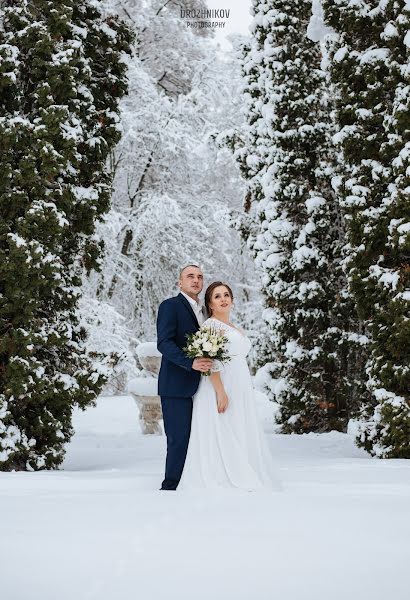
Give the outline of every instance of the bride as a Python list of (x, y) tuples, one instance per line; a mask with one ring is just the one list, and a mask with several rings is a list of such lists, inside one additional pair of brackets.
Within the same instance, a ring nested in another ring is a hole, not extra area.
[(210, 318), (203, 323), (203, 327), (208, 326), (223, 332), (229, 341), (227, 347), (230, 361), (222, 364), (215, 360), (211, 375), (202, 377), (198, 390), (194, 397), (190, 439), (184, 468), (178, 490), (184, 490), (194, 488), (217, 488), (224, 487), (248, 490), (265, 489), (281, 489), (281, 485), (275, 475), (271, 456), (259, 424), (255, 403), (255, 396), (246, 357), (251, 347), (251, 342), (245, 334), (230, 322), (230, 313), (233, 301), (232, 289), (222, 282), (214, 282), (206, 289), (205, 304)]

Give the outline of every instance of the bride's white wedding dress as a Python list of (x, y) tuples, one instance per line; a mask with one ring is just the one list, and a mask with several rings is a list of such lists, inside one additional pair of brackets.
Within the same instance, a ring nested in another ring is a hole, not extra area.
[(218, 413), (215, 392), (209, 377), (202, 376), (198, 390), (194, 397), (190, 440), (182, 476), (177, 490), (200, 488), (238, 488), (246, 490), (268, 489), (280, 490), (281, 486), (272, 463), (272, 458), (259, 422), (255, 402), (255, 396), (246, 357), (251, 347), (251, 341), (237, 329), (211, 317), (202, 326), (210, 326), (223, 331), (228, 340), (228, 353), (231, 358), (229, 362), (222, 365), (216, 361), (214, 369), (219, 371), (229, 402), (225, 413)]

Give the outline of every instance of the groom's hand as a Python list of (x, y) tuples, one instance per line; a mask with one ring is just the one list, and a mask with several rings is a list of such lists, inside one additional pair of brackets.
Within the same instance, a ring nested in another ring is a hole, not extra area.
[(210, 370), (213, 364), (213, 360), (208, 358), (197, 358), (193, 360), (192, 368), (193, 370), (202, 371), (200, 372), (205, 372)]

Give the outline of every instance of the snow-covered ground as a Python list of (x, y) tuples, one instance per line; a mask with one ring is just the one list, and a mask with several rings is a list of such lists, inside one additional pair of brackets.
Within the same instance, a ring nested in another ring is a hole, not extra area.
[[(0, 473), (0, 593), (2, 600), (348, 600), (409, 600), (408, 571), (410, 556), (410, 461), (372, 459), (355, 447), (350, 436), (337, 433), (297, 436), (269, 435), (269, 442), (284, 485), (284, 492), (261, 493), (247, 492), (202, 493), (160, 492), (165, 450), (165, 437), (141, 436), (134, 400), (126, 397), (100, 398), (97, 407), (75, 415), (76, 433), (61, 471)], [(269, 432), (269, 404), (258, 401), (265, 428)]]

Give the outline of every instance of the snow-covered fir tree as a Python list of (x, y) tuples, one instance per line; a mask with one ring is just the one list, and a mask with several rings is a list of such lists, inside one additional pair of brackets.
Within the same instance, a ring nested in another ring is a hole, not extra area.
[(261, 348), (265, 354), (261, 359), (269, 375), (268, 386), (272, 396), (281, 406), (277, 418), (284, 432), (322, 431), (332, 429), (345, 430), (349, 417), (356, 411), (361, 381), (354, 366), (360, 353), (361, 336), (357, 334), (357, 324), (340, 263), (344, 232), (344, 225), (331, 181), (335, 174), (331, 138), (333, 131), (330, 117), (331, 103), (327, 90), (328, 82), (320, 67), (321, 57), (320, 47), (307, 37), (306, 33), (311, 15), (311, 0), (253, 0), (252, 43), (243, 46), (243, 67), (247, 113), (247, 124), (239, 136), (232, 140), (242, 173), (249, 186), (244, 207), (248, 213), (242, 229), (262, 274), (266, 308), (264, 315), (268, 329)]
[(347, 268), (350, 286), (372, 342), (370, 359), (367, 366), (368, 386), (372, 400), (363, 406), (357, 442), (375, 456), (386, 458), (410, 458), (410, 186), (410, 113), (409, 109), (410, 87), (409, 55), (410, 39), (409, 28), (410, 4), (408, 0), (378, 0), (355, 2), (344, 0), (323, 2), (327, 22), (339, 36), (332, 46), (330, 70), (332, 80), (337, 92), (337, 118), (340, 129), (335, 138), (343, 153), (343, 204), (348, 224)]
[(94, 402), (104, 380), (85, 348), (86, 331), (79, 324), (77, 309), (82, 269), (90, 270), (98, 266), (100, 244), (94, 236), (96, 220), (109, 208), (111, 179), (105, 168), (108, 152), (120, 139), (118, 101), (126, 91), (126, 66), (121, 56), (128, 51), (132, 36), (126, 25), (116, 18), (102, 18), (96, 2), (84, 0), (62, 0), (58, 3), (45, 0), (2, 1), (0, 41), (0, 174), (0, 470), (54, 468), (62, 461), (65, 444), (73, 434), (71, 420), (73, 406), (84, 408)]

